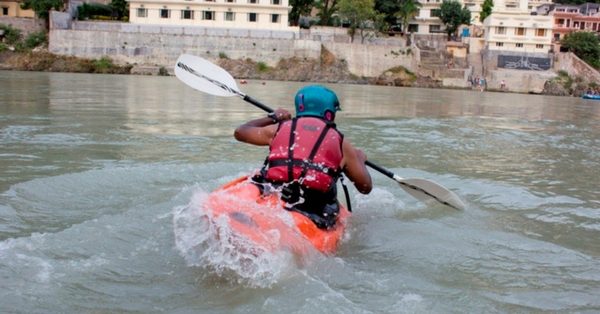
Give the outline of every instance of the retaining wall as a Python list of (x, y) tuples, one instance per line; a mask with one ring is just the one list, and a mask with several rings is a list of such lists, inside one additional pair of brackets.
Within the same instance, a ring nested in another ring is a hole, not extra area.
[(171, 67), (180, 54), (187, 53), (214, 60), (223, 54), (232, 59), (243, 59), (248, 58), (275, 66), (280, 59), (293, 57), (318, 59), (324, 46), (338, 58), (346, 60), (352, 73), (359, 76), (370, 77), (378, 76), (386, 70), (398, 66), (403, 66), (414, 72), (417, 63), (405, 47), (383, 43), (371, 44), (341, 43), (334, 41), (320, 41), (299, 32), (198, 27), (189, 27), (146, 25), (140, 25), (118, 22), (94, 22), (65, 20), (65, 16), (53, 15), (49, 41), (49, 49), (52, 53), (90, 58), (97, 58), (107, 56), (118, 62)]

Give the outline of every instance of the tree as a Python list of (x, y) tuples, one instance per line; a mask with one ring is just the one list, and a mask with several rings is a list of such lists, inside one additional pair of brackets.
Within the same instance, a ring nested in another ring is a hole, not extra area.
[(125, 16), (129, 16), (129, 6), (127, 1), (125, 0), (111, 0), (110, 6), (112, 9), (112, 15), (118, 19), (120, 19)]
[(409, 23), (414, 17), (418, 15), (421, 4), (415, 0), (401, 0), (396, 16), (401, 19), (402, 25), (402, 31), (407, 33), (408, 29)]
[(444, 23), (446, 27), (446, 31), (448, 35), (448, 40), (450, 40), (452, 35), (456, 35), (459, 26), (463, 24), (470, 25), (471, 15), (470, 11), (466, 6), (461, 8), (461, 4), (456, 0), (444, 0), (440, 8), (440, 14), (439, 19)]
[(600, 41), (595, 33), (584, 31), (573, 32), (565, 36), (561, 41), (561, 47), (567, 49), (592, 66), (596, 68), (600, 68)]
[(383, 21), (389, 25), (394, 25), (397, 23), (397, 19), (396, 14), (399, 9), (400, 1), (396, 0), (375, 0), (375, 10), (383, 15)]
[(319, 25), (327, 26), (331, 26), (333, 22), (333, 16), (338, 10), (337, 4), (338, 0), (316, 0), (315, 7), (320, 11), (316, 14), (320, 18)]
[(299, 25), (300, 17), (303, 16), (309, 15), (311, 10), (314, 5), (314, 0), (290, 0), (290, 6), (292, 6), (292, 9), (289, 14), (289, 18), (290, 24), (294, 26)]
[(360, 30), (361, 39), (361, 43), (363, 43), (365, 38), (365, 30), (368, 24), (374, 25), (376, 17), (376, 12), (374, 8), (375, 5), (374, 0), (340, 0), (339, 5), (339, 13), (341, 17), (350, 22), (349, 31), (348, 30), (352, 43), (354, 40), (354, 36), (357, 29)]
[(63, 0), (24, 0), (21, 4), (21, 9), (30, 9), (34, 11), (38, 17), (44, 19), (48, 22), (49, 12), (51, 10), (61, 10), (63, 7)]
[(492, 10), (494, 5), (493, 0), (484, 0), (484, 1), (481, 8), (481, 12), (479, 17), (479, 21), (483, 23), (483, 22), (488, 16), (492, 14)]

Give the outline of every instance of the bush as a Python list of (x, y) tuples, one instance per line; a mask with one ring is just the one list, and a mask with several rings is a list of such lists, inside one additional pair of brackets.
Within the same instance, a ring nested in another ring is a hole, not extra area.
[(4, 42), (8, 45), (14, 45), (18, 44), (21, 40), (22, 39), (22, 35), (21, 30), (20, 30), (9, 25), (0, 24), (0, 29), (4, 30)]
[(93, 17), (97, 18), (99, 16), (111, 17), (113, 10), (111, 6), (102, 4), (94, 3), (83, 3), (82, 5), (78, 6), (77, 11), (77, 18), (81, 20), (88, 19)]
[(264, 72), (268, 70), (269, 68), (267, 64), (263, 62), (258, 62), (257, 64), (257, 68), (259, 72)]
[(219, 58), (222, 59), (229, 59), (229, 58), (226, 53), (222, 52), (219, 52)]
[(100, 59), (96, 60), (93, 61), (94, 71), (96, 73), (109, 73), (110, 71), (114, 66), (112, 60), (108, 57), (105, 56)]
[(5, 44), (0, 42), (0, 52), (2, 52), (8, 50), (8, 46)]
[(45, 32), (41, 31), (39, 32), (35, 32), (28, 35), (25, 40), (23, 44), (24, 48), (29, 50), (35, 48), (39, 46), (47, 43), (47, 36)]

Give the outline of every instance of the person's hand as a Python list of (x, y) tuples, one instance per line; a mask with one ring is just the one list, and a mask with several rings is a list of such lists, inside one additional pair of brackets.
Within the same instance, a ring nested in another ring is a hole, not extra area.
[(289, 120), (293, 117), (292, 116), (291, 114), (288, 110), (281, 108), (277, 108), (274, 112), (270, 113), (269, 116), (270, 117), (278, 122)]

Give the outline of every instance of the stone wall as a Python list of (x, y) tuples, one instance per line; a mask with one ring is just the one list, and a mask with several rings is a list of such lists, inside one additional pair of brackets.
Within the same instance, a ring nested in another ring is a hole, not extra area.
[(0, 16), (0, 24), (9, 25), (13, 27), (21, 30), (23, 35), (26, 36), (31, 33), (45, 30), (44, 20), (33, 18), (22, 18), (14, 17)]
[(49, 39), (49, 49), (52, 53), (90, 58), (109, 57), (117, 62), (171, 67), (180, 54), (187, 53), (214, 60), (225, 56), (232, 59), (251, 59), (274, 67), (279, 60), (293, 57), (319, 59), (323, 46), (339, 59), (344, 59), (348, 64), (350, 71), (357, 76), (376, 77), (388, 69), (398, 66), (403, 66), (414, 72), (416, 64), (408, 49), (400, 46), (381, 44), (355, 44), (315, 40), (310, 36), (301, 36), (300, 32), (192, 27), (146, 25), (112, 22), (63, 21), (64, 17), (53, 15), (51, 20), (57, 19), (56, 27), (51, 27)]
[(589, 82), (600, 82), (600, 73), (589, 65), (580, 59), (574, 54), (570, 52), (566, 53), (557, 53), (555, 56), (554, 69), (557, 71), (566, 71), (570, 76), (575, 77), (580, 77)]

